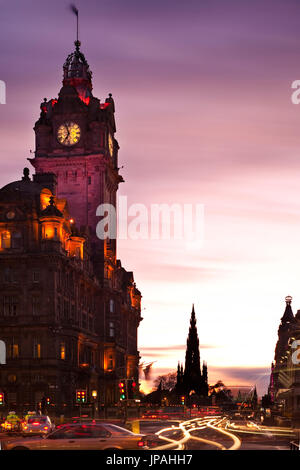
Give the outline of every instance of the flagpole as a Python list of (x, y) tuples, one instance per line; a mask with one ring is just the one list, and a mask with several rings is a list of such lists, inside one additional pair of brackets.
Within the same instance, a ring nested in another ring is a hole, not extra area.
[(77, 15), (76, 13), (77, 21), (77, 41), (78, 43), (79, 29), (79, 19), (78, 21), (79, 13), (77, 9)]
[(76, 15), (76, 42), (78, 45), (79, 39), (79, 11), (77, 7), (73, 4), (71, 4), (70, 7), (71, 11)]

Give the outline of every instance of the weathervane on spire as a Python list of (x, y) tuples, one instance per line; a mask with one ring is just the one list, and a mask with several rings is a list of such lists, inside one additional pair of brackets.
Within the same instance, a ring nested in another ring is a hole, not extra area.
[(80, 44), (79, 37), (79, 11), (77, 7), (73, 4), (70, 5), (71, 10), (76, 16), (76, 39), (75, 43), (76, 49), (79, 49), (81, 42)]

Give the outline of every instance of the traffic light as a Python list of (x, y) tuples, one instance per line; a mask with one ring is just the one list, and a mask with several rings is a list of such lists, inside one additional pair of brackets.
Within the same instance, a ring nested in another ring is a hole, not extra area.
[(79, 403), (86, 403), (87, 401), (87, 394), (86, 390), (82, 390), (82, 389), (80, 390), (76, 390), (76, 402)]
[(181, 404), (184, 405), (185, 405), (185, 396), (181, 396)]
[(49, 405), (50, 405), (50, 397), (47, 397), (46, 400), (46, 404)]
[(4, 405), (4, 393), (2, 392), (0, 392), (0, 406), (3, 405)]
[(121, 400), (125, 400), (126, 398), (126, 388), (125, 381), (121, 381), (119, 384), (119, 399)]
[(128, 385), (127, 389), (128, 391), (128, 399), (134, 399), (136, 395), (137, 388), (137, 384), (134, 379), (129, 379), (127, 383)]

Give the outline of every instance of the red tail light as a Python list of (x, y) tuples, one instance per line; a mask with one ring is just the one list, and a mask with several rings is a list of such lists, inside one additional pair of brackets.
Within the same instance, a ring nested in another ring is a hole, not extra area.
[(142, 440), (140, 441), (138, 441), (138, 447), (144, 447), (145, 446), (145, 442)]

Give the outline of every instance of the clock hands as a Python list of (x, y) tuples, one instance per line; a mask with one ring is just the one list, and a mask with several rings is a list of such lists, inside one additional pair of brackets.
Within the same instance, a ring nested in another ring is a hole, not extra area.
[(69, 122), (65, 122), (65, 123), (61, 125), (58, 131), (58, 139), (61, 144), (70, 146), (75, 144), (79, 141), (80, 135), (80, 128), (77, 123)]
[(65, 139), (64, 138), (64, 142), (69, 138), (70, 134), (70, 130), (69, 125), (67, 126), (66, 124), (66, 128), (68, 133)]

